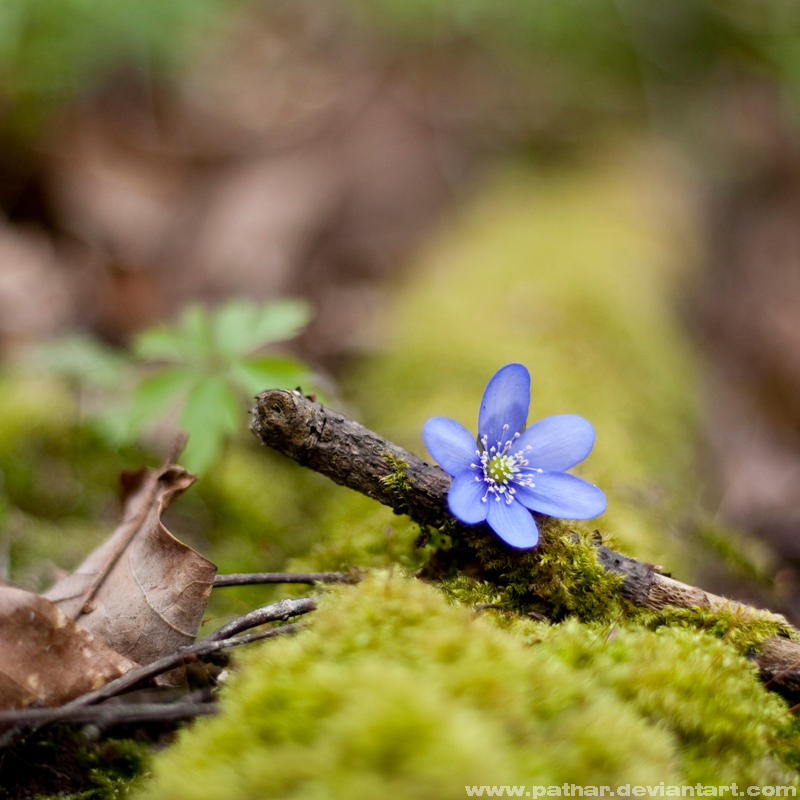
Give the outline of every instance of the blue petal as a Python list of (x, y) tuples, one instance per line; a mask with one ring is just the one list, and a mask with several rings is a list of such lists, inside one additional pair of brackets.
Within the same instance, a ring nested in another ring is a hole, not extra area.
[(496, 500), (490, 496), (488, 503), (487, 521), (490, 526), (504, 541), (516, 548), (530, 548), (535, 546), (539, 539), (538, 529), (531, 513), (520, 503), (513, 501), (509, 504), (503, 499)]
[[(530, 377), (527, 369), (522, 364), (512, 363), (501, 368), (490, 380), (482, 399), (479, 415), (479, 438), (487, 437), (490, 447), (500, 441), (505, 441), (524, 428), (530, 403)], [(504, 430), (505, 425), (509, 426)]]
[(486, 490), (484, 482), (475, 479), (477, 473), (472, 470), (457, 474), (454, 478), (448, 493), (448, 503), (451, 513), (458, 519), (467, 524), (474, 524), (485, 521), (487, 514), (487, 503), (482, 500)]
[(528, 508), (550, 516), (569, 519), (589, 519), (603, 513), (606, 508), (606, 499), (604, 493), (597, 487), (573, 475), (562, 472), (545, 472), (537, 474), (533, 472), (534, 488), (515, 485), (517, 499)]
[(453, 475), (468, 469), (470, 464), (476, 459), (477, 449), (476, 443), (472, 435), (464, 426), (452, 419), (441, 417), (433, 417), (426, 422), (423, 428), (423, 438), (429, 452), (445, 471)]
[(574, 466), (586, 458), (593, 446), (595, 439), (595, 432), (588, 420), (576, 415), (557, 415), (541, 419), (525, 430), (512, 448), (512, 453), (528, 447), (525, 456), (531, 467), (554, 471), (564, 471)]

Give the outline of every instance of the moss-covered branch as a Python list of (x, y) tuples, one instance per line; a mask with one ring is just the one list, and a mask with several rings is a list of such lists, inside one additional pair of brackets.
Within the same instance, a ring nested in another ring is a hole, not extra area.
[[(669, 607), (712, 609), (749, 623), (762, 622), (766, 631), (780, 631), (783, 635), (766, 637), (757, 660), (765, 680), (773, 689), (794, 694), (800, 692), (800, 640), (800, 634), (780, 616), (723, 598), (665, 576), (654, 565), (638, 561), (571, 532), (568, 528), (551, 526), (547, 518), (539, 517), (543, 540), (537, 551), (515, 551), (501, 543), (486, 525), (466, 526), (451, 518), (445, 501), (451, 478), (443, 471), (340, 413), (327, 408), (296, 391), (270, 390), (259, 395), (251, 412), (251, 430), (266, 445), (348, 487), (354, 489), (408, 516), (425, 528), (443, 530), (453, 538), (455, 555), (449, 554), (449, 559), (476, 560), (490, 578), (518, 579), (510, 565), (518, 564), (518, 571), (531, 576), (528, 587), (543, 594), (563, 589), (561, 577), (551, 571), (570, 560), (581, 562), (585, 584), (551, 604), (559, 614), (574, 613), (584, 617), (603, 606), (611, 592), (639, 608), (657, 610)], [(587, 563), (587, 551), (595, 566)], [(542, 568), (550, 562), (550, 574)]]

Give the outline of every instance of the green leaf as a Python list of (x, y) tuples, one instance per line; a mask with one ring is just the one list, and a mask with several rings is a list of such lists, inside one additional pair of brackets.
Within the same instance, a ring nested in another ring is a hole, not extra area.
[(136, 335), (132, 343), (132, 352), (141, 359), (150, 360), (160, 360), (178, 362), (182, 360), (184, 347), (179, 334), (172, 326), (160, 325), (155, 327), (147, 329)]
[(129, 428), (137, 433), (149, 423), (162, 419), (168, 415), (197, 379), (197, 373), (189, 367), (178, 366), (161, 370), (144, 378), (139, 384), (134, 392), (126, 414)]
[(272, 342), (290, 339), (297, 335), (308, 323), (311, 317), (311, 311), (307, 302), (297, 299), (287, 299), (276, 301), (262, 308), (254, 329), (254, 340), (258, 346)]
[(143, 378), (139, 383), (128, 400), (111, 406), (97, 417), (95, 426), (104, 437), (115, 444), (129, 443), (137, 439), (149, 425), (163, 420), (178, 406), (183, 397), (197, 379), (197, 374), (191, 368), (182, 366), (163, 369)]
[(127, 368), (127, 360), (115, 350), (105, 345), (93, 337), (81, 334), (74, 334), (44, 343), (34, 353), (31, 360), (33, 368), (52, 371), (84, 385), (105, 389), (118, 386)]
[(201, 306), (194, 305), (186, 308), (181, 315), (176, 325), (159, 325), (143, 331), (135, 337), (132, 346), (133, 352), (140, 358), (147, 360), (194, 364), (198, 365), (208, 360), (213, 352), (213, 341), (209, 311)]
[(308, 367), (300, 361), (285, 357), (262, 357), (248, 360), (234, 364), (231, 369), (231, 373), (235, 381), (250, 397), (268, 389), (279, 388), (292, 389), (302, 385), (305, 389), (312, 380), (312, 375)]
[(188, 469), (198, 472), (205, 472), (219, 456), (226, 435), (236, 430), (244, 417), (244, 409), (236, 394), (224, 378), (217, 376), (204, 378), (190, 391), (180, 421), (181, 426), (189, 435), (188, 443), (181, 460)]
[(260, 340), (254, 338), (254, 333), (259, 316), (259, 308), (251, 301), (239, 299), (235, 299), (226, 303), (217, 310), (214, 320), (214, 328), (217, 348), (221, 353), (232, 356), (245, 354), (260, 344)]
[(212, 313), (201, 305), (193, 304), (184, 309), (179, 320), (179, 330), (184, 340), (186, 346), (196, 353), (199, 358), (207, 357), (214, 349), (214, 339), (212, 325)]
[(271, 342), (293, 338), (308, 322), (311, 316), (308, 304), (300, 300), (280, 300), (260, 307), (249, 300), (237, 299), (228, 302), (217, 310), (214, 322), (217, 347), (220, 353), (230, 356), (243, 356)]

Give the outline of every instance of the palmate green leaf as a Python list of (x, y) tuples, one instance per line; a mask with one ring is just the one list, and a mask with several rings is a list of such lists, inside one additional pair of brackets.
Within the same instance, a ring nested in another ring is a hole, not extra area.
[(208, 359), (212, 353), (214, 347), (212, 329), (208, 311), (199, 305), (193, 305), (186, 308), (175, 325), (159, 325), (141, 332), (134, 339), (132, 349), (135, 355), (146, 360), (198, 364)]
[(268, 342), (293, 337), (307, 323), (310, 315), (308, 304), (298, 300), (281, 300), (262, 306), (247, 299), (230, 300), (212, 313), (198, 304), (187, 308), (174, 325), (160, 325), (139, 334), (132, 347), (139, 358), (176, 364), (142, 380), (128, 406), (112, 420), (117, 431), (117, 439), (129, 437), (152, 421), (161, 420), (185, 398), (179, 425), (190, 435), (182, 460), (191, 470), (202, 471), (208, 468), (218, 456), (226, 436), (237, 428), (243, 419), (244, 405), (237, 398), (240, 390), (250, 396), (269, 387), (292, 387), (310, 381), (310, 371), (299, 361), (285, 357), (243, 358)]
[(312, 374), (306, 365), (295, 359), (284, 357), (262, 357), (247, 360), (234, 364), (231, 369), (232, 376), (238, 385), (251, 397), (263, 391), (276, 388), (291, 389), (301, 386), (307, 387), (312, 378)]
[(268, 343), (289, 339), (297, 335), (308, 322), (310, 318), (310, 309), (305, 301), (287, 299), (275, 301), (265, 305), (258, 305), (248, 300), (236, 299), (226, 303), (218, 309), (214, 316), (214, 329), (217, 350), (222, 354), (231, 357), (246, 355)]
[(190, 470), (201, 473), (208, 469), (218, 457), (226, 436), (236, 430), (245, 418), (245, 408), (226, 379), (220, 376), (211, 376), (202, 379), (189, 393), (180, 420), (180, 426), (190, 435), (180, 462)]

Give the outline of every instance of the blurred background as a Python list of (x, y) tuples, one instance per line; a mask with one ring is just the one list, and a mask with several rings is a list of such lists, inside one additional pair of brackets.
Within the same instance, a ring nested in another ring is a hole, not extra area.
[[(108, 426), (165, 351), (136, 347), (137, 336), (174, 322), (191, 302), (214, 308), (232, 298), (306, 300), (308, 323), (298, 335), (268, 350), (309, 368), (308, 387), (423, 456), (420, 430), (428, 415), (444, 413), (473, 427), (485, 381), (504, 362), (523, 360), (534, 374), (533, 418), (570, 411), (590, 418), (599, 433), (595, 452), (579, 471), (609, 493), (609, 512), (592, 524), (621, 549), (659, 564), (674, 576), (800, 617), (800, 312), (800, 6), (788, 0), (640, 4), (634, 0), (575, 0), (569, 3), (502, 0), (326, 0), (322, 2), (157, 0), (3, 0), (0, 17), (0, 576), (38, 591), (75, 564), (116, 524), (115, 475), (121, 468), (159, 463), (180, 420), (162, 421), (157, 395), (124, 434)], [(258, 449), (248, 440), (246, 393), (234, 405), (224, 449), (203, 459), (200, 482), (171, 513), (172, 529), (230, 571), (414, 561), (412, 526)], [(225, 596), (245, 609), (268, 590)]]

